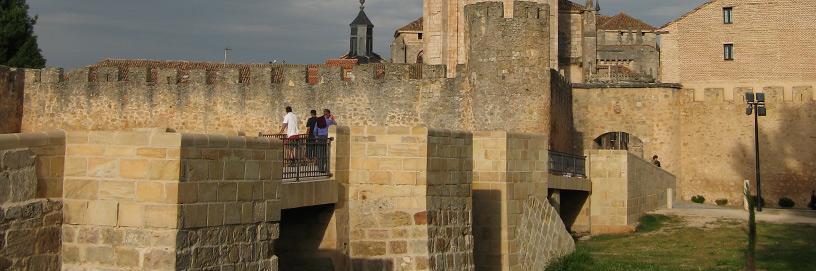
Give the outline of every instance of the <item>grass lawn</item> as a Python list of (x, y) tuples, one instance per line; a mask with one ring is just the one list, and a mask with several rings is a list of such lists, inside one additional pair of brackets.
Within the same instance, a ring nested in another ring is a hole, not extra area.
[[(744, 266), (745, 251), (747, 246), (747, 223), (743, 222), (711, 219), (713, 220), (696, 225), (687, 222), (683, 218), (652, 215), (641, 218), (641, 226), (636, 234), (595, 236), (589, 240), (576, 242), (577, 247), (576, 252), (551, 265), (548, 270), (623, 270), (627, 271), (640, 270), (742, 270)], [(816, 225), (788, 225), (759, 223), (758, 227), (757, 270), (816, 270)]]

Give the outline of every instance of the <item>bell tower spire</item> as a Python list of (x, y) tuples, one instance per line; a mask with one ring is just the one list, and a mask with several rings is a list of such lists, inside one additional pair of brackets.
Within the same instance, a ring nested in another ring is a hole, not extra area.
[(380, 57), (373, 53), (373, 28), (375, 27), (364, 11), (365, 5), (365, 0), (359, 0), (360, 4), (358, 15), (350, 24), (350, 50), (346, 57), (349, 58), (355, 58), (359, 60), (359, 63), (366, 63), (380, 60)]

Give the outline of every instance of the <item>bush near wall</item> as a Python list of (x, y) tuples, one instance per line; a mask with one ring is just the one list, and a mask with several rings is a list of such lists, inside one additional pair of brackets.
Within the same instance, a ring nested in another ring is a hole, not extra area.
[(724, 206), (728, 204), (728, 200), (723, 198), (721, 199), (719, 199), (715, 200), (715, 203), (719, 206)]
[(692, 196), (691, 201), (695, 203), (701, 204), (705, 202), (705, 200), (704, 196), (700, 195), (695, 195), (697, 196)]
[(785, 197), (783, 197), (779, 199), (778, 203), (779, 207), (784, 208), (791, 208), (795, 206), (795, 202), (791, 198)]

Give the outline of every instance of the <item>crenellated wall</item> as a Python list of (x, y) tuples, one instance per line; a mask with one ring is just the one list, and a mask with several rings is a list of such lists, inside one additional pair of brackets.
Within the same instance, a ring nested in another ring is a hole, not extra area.
[(745, 115), (744, 92), (764, 92), (767, 98), (768, 116), (760, 118), (760, 151), (761, 155), (763, 195), (768, 205), (775, 206), (781, 197), (793, 198), (797, 207), (806, 207), (811, 191), (816, 188), (816, 153), (810, 151), (814, 142), (816, 115), (812, 109), (815, 103), (812, 85), (805, 85), (691, 89), (678, 86), (655, 84), (636, 86), (580, 86), (574, 89), (574, 104), (575, 126), (584, 149), (594, 149), (593, 140), (605, 132), (625, 132), (643, 141), (644, 159), (658, 154), (663, 168), (677, 176), (678, 198), (688, 200), (695, 195), (703, 195), (711, 202), (719, 198), (727, 199), (732, 206), (741, 204), (742, 180), (755, 180), (753, 117)]
[[(172, 127), (180, 131), (235, 133), (242, 130), (248, 134), (275, 132), (279, 129), (285, 106), (290, 105), (305, 122), (309, 110), (329, 108), (338, 116), (340, 123), (352, 125), (423, 125), (454, 128), (462, 126), (459, 118), (461, 94), (453, 88), (450, 80), (444, 79), (443, 70), (438, 66), (372, 64), (356, 66), (347, 76), (349, 80), (343, 80), (341, 67), (315, 66), (310, 73), (307, 65), (279, 65), (251, 66), (247, 69), (229, 69), (214, 71), (203, 69), (153, 69), (134, 67), (123, 68), (103, 67), (80, 69), (64, 74), (60, 69), (27, 70), (26, 92), (22, 130), (36, 131), (52, 128), (75, 130), (116, 130), (145, 127)], [(316, 85), (309, 84), (309, 78), (316, 79)]]

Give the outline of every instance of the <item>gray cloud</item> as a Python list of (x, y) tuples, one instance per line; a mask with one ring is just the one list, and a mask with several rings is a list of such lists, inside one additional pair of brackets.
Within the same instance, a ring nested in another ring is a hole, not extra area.
[[(105, 58), (173, 59), (219, 61), (223, 59), (223, 47), (232, 47), (230, 61), (262, 63), (276, 59), (294, 63), (322, 63), (325, 59), (340, 56), (348, 50), (348, 24), (358, 13), (358, 0), (246, 0), (233, 1), (205, 0), (144, 0), (136, 1), (114, 0), (29, 0), (32, 14), (40, 15), (35, 29), (49, 66), (74, 67), (89, 65)], [(389, 56), (389, 45), (395, 29), (421, 16), (422, 0), (367, 0), (366, 11), (375, 25), (375, 50), (385, 57)], [(623, 11), (658, 26), (684, 13), (704, 0), (601, 0), (602, 14), (612, 15)]]

